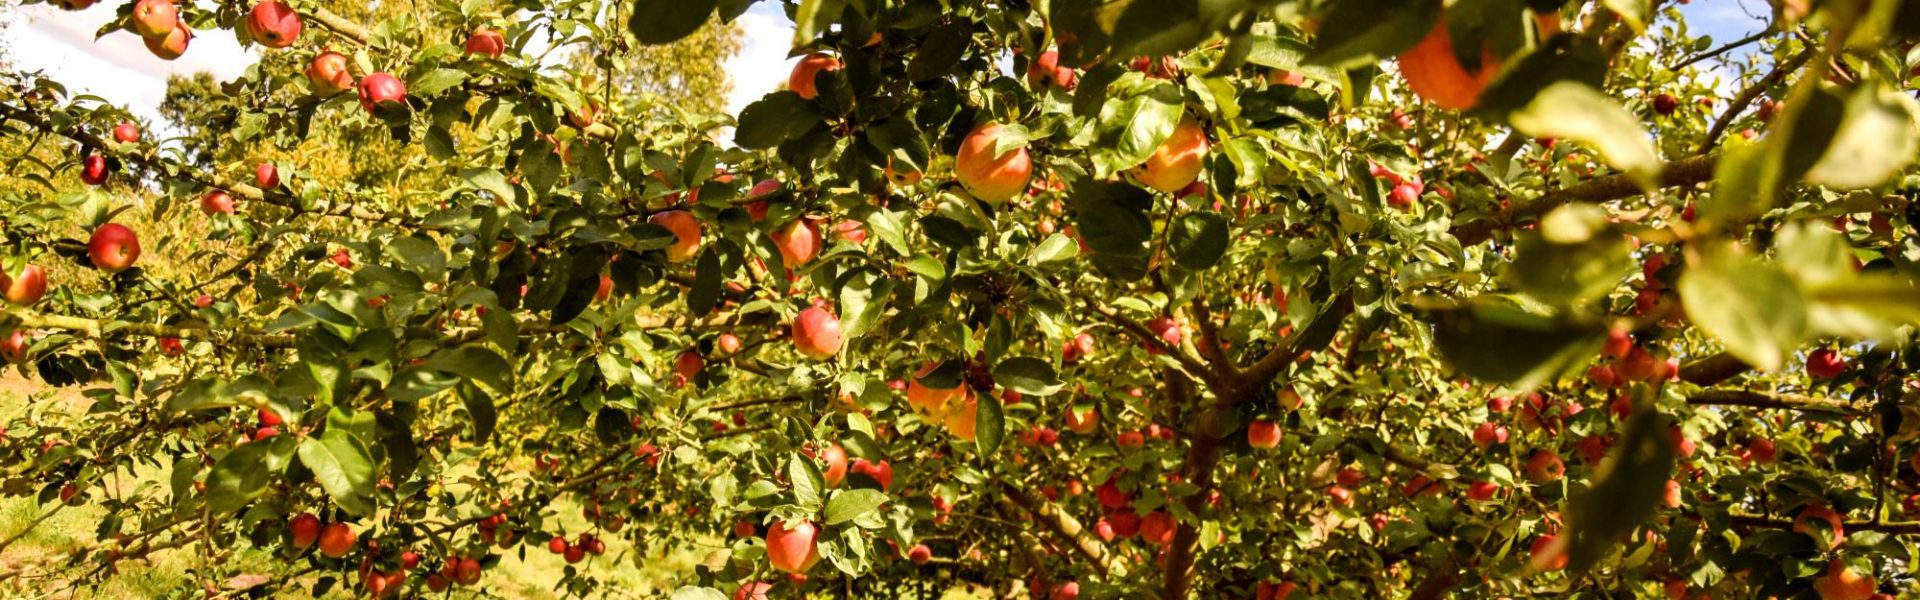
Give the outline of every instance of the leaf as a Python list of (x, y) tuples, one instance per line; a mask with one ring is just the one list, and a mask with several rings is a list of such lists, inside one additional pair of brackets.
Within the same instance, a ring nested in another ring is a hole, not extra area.
[(1078, 256), (1078, 250), (1077, 243), (1067, 236), (1060, 233), (1055, 233), (1050, 235), (1034, 248), (1030, 261), (1031, 266), (1042, 267), (1055, 263), (1066, 262)]
[(1145, 191), (1128, 183), (1087, 181), (1075, 186), (1072, 199), (1077, 231), (1081, 238), (1093, 252), (1090, 258), (1109, 275), (1118, 279), (1135, 280), (1145, 276), (1149, 257), (1148, 244), (1152, 236), (1152, 225), (1143, 207), (1151, 206), (1152, 197)]
[(1605, 329), (1599, 326), (1573, 323), (1548, 316), (1514, 298), (1488, 295), (1476, 298), (1467, 306), (1433, 312), (1435, 345), (1445, 360), (1454, 368), (1475, 379), (1506, 384), (1516, 388), (1531, 388), (1556, 378), (1591, 359), (1604, 339)]
[[(167, 409), (172, 412), (183, 412), (245, 406), (266, 406), (272, 399), (273, 387), (260, 375), (248, 375), (231, 382), (208, 379), (196, 380), (184, 386), (168, 400)], [(276, 406), (276, 411), (284, 414), (283, 407)]]
[(456, 348), (441, 350), (428, 357), (424, 366), (435, 370), (460, 376), (471, 381), (491, 395), (504, 397), (511, 393), (512, 365), (504, 358), (489, 348), (477, 345), (469, 345)]
[(686, 300), (689, 314), (696, 316), (704, 316), (711, 312), (718, 302), (719, 294), (722, 286), (723, 274), (717, 249), (711, 243), (703, 249), (697, 261), (694, 283), (687, 293)]
[(460, 171), (460, 176), (476, 189), (491, 194), (493, 198), (511, 205), (518, 201), (512, 185), (500, 171), (488, 168), (473, 168)]
[(1920, 148), (1920, 134), (1916, 125), (1916, 114), (1920, 114), (1920, 101), (1904, 94), (1884, 92), (1874, 85), (1863, 85), (1846, 101), (1846, 116), (1822, 156), (1805, 175), (1808, 183), (1843, 189), (1855, 189), (1876, 186), (1898, 173), (1913, 161)]
[(446, 68), (436, 68), (417, 77), (406, 85), (406, 91), (411, 95), (419, 97), (430, 97), (455, 86), (459, 85), (467, 80), (468, 72), (462, 69)]
[(976, 423), (975, 440), (980, 456), (988, 456), (994, 453), (1004, 440), (1006, 429), (1004, 409), (1000, 400), (989, 396), (976, 399)]
[(1226, 219), (1217, 213), (1203, 211), (1184, 214), (1175, 222), (1168, 245), (1177, 264), (1189, 269), (1204, 270), (1216, 265), (1226, 253), (1229, 243), (1229, 231)]
[(820, 118), (807, 100), (790, 91), (773, 92), (747, 106), (740, 112), (735, 132), (735, 143), (743, 148), (754, 150), (772, 148), (807, 131), (820, 122)]
[(1554, 137), (1578, 142), (1593, 148), (1604, 162), (1623, 171), (1644, 189), (1656, 187), (1662, 164), (1650, 135), (1635, 116), (1609, 97), (1587, 85), (1572, 81), (1559, 81), (1541, 90), (1529, 104), (1509, 115), (1509, 121), (1516, 129), (1532, 137)]
[(1632, 268), (1631, 252), (1622, 236), (1599, 234), (1607, 229), (1607, 213), (1595, 205), (1576, 204), (1561, 207), (1544, 217), (1539, 228), (1520, 237), (1516, 244), (1515, 256), (1505, 273), (1506, 279), (1517, 288), (1544, 302), (1558, 306), (1577, 306), (1604, 299)]
[(788, 467), (788, 476), (793, 486), (796, 504), (800, 506), (807, 512), (817, 511), (821, 501), (821, 492), (825, 487), (824, 478), (813, 461), (796, 452), (791, 454)]
[(1618, 16), (1622, 22), (1630, 26), (1636, 36), (1644, 33), (1651, 9), (1650, 1), (1644, 0), (1603, 0), (1604, 5)]
[(971, 43), (972, 20), (957, 20), (933, 30), (923, 39), (915, 56), (908, 62), (906, 72), (908, 80), (918, 82), (942, 76), (959, 63)]
[(818, 32), (825, 31), (843, 10), (846, 0), (802, 0), (793, 18), (795, 25), (793, 47), (803, 47), (811, 45)]
[(628, 21), (628, 28), (642, 44), (659, 45), (671, 43), (690, 35), (706, 22), (716, 6), (715, 0), (636, 0), (631, 16)]
[(895, 287), (895, 282), (876, 269), (867, 267), (846, 276), (839, 292), (839, 305), (843, 311), (842, 325), (843, 331), (843, 340), (851, 340), (872, 329), (883, 314)]
[(235, 512), (266, 491), (270, 473), (266, 464), (266, 458), (274, 438), (242, 444), (230, 451), (216, 463), (206, 479), (207, 508), (221, 514)]
[(825, 507), (825, 525), (838, 525), (856, 519), (877, 508), (889, 499), (885, 493), (872, 489), (852, 489), (837, 491)]
[(1870, 274), (1856, 279), (1808, 290), (1809, 308), (1808, 319), (1811, 329), (1818, 334), (1865, 340), (1898, 340), (1899, 328), (1906, 325), (1920, 324), (1920, 288), (1915, 288), (1912, 283), (1900, 277), (1880, 274)]
[(1775, 266), (1759, 262), (1750, 257), (1723, 251), (1712, 255), (1700, 264), (1689, 265), (1677, 284), (1688, 318), (1702, 330), (1720, 341), (1732, 355), (1761, 370), (1774, 370), (1783, 366), (1789, 353), (1806, 336), (1808, 310), (1805, 300), (1789, 278)]
[(1652, 516), (1663, 494), (1674, 460), (1674, 449), (1669, 438), (1667, 417), (1648, 406), (1636, 405), (1635, 412), (1629, 420), (1620, 440), (1595, 474), (1593, 488), (1573, 499), (1568, 508), (1569, 529), (1568, 568), (1578, 572), (1593, 566), (1628, 533)]
[(1178, 88), (1172, 84), (1156, 83), (1116, 103), (1108, 103), (1103, 109), (1097, 126), (1100, 142), (1095, 151), (1096, 164), (1106, 169), (1113, 170), (1132, 168), (1146, 161), (1172, 134), (1184, 115), (1184, 104)]
[(1431, 31), (1440, 17), (1441, 3), (1419, 0), (1346, 0), (1332, 3), (1314, 38), (1314, 48), (1305, 58), (1306, 63), (1343, 69), (1373, 64), (1397, 55), (1413, 47)]
[(370, 516), (375, 509), (372, 496), (372, 484), (374, 465), (371, 453), (361, 441), (341, 431), (329, 430), (317, 437), (310, 437), (302, 441), (297, 451), (299, 458), (339, 507), (357, 516)]
[(1000, 385), (1029, 395), (1042, 396), (1050, 395), (1059, 391), (1063, 385), (1051, 364), (1045, 360), (1029, 357), (1016, 357), (1003, 360), (994, 367), (993, 372), (994, 381)]
[(497, 424), (497, 409), (488, 394), (466, 387), (462, 387), (465, 392), (461, 394), (463, 405), (473, 422), (475, 441), (483, 443), (489, 439)]

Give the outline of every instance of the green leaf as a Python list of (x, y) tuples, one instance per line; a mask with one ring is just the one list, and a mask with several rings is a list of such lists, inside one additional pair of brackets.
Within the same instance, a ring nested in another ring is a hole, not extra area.
[(1765, 211), (1771, 207), (1770, 192), (1763, 194), (1761, 182), (1768, 179), (1762, 172), (1770, 169), (1776, 171), (1780, 168), (1779, 162), (1768, 161), (1767, 147), (1762, 144), (1750, 142), (1736, 136), (1722, 144), (1721, 152), (1716, 160), (1712, 192), (1699, 201), (1697, 210), (1702, 226), (1715, 222), (1735, 221)]
[(1078, 256), (1078, 250), (1077, 243), (1066, 235), (1059, 233), (1053, 233), (1037, 245), (1033, 251), (1029, 263), (1036, 267), (1043, 267), (1055, 263), (1067, 262)]
[(693, 286), (689, 289), (686, 299), (689, 315), (703, 316), (711, 312), (717, 304), (724, 277), (718, 252), (714, 245), (708, 244), (701, 252), (696, 264), (696, 272)]
[(1783, 366), (1788, 355), (1807, 335), (1808, 306), (1790, 278), (1776, 267), (1730, 251), (1715, 252), (1699, 264), (1690, 264), (1676, 285), (1689, 319), (1703, 331), (1719, 340), (1732, 355), (1761, 370), (1774, 370)]
[(1466, 306), (1433, 312), (1435, 346), (1452, 367), (1473, 378), (1523, 389), (1535, 387), (1585, 364), (1598, 351), (1606, 330), (1597, 324), (1575, 323), (1549, 316), (1538, 307), (1526, 304), (1515, 298), (1488, 295), (1477, 298)]
[(461, 84), (468, 78), (468, 72), (462, 69), (446, 68), (436, 68), (420, 75), (406, 85), (406, 89), (409, 94), (419, 97), (430, 97), (436, 95), (445, 90)]
[(869, 331), (879, 321), (894, 290), (895, 282), (876, 269), (865, 267), (845, 277), (839, 291), (839, 305), (844, 312), (842, 322), (844, 340), (851, 340)]
[(512, 365), (492, 349), (477, 345), (468, 345), (455, 348), (441, 350), (428, 357), (424, 366), (435, 370), (460, 376), (468, 379), (490, 394), (501, 398), (511, 394)]
[(240, 509), (266, 491), (270, 474), (266, 459), (274, 438), (242, 444), (230, 451), (216, 463), (206, 479), (206, 492), (208, 508), (219, 514), (231, 513)]
[(906, 73), (910, 81), (923, 81), (942, 76), (959, 63), (972, 41), (972, 20), (958, 20), (933, 30), (922, 41), (916, 54), (908, 63)]
[(976, 400), (975, 440), (980, 456), (988, 456), (995, 452), (1004, 440), (1006, 429), (1004, 409), (1000, 400), (989, 396), (983, 395)]
[(1085, 181), (1075, 187), (1071, 198), (1078, 233), (1091, 250), (1093, 262), (1111, 276), (1119, 279), (1134, 280), (1144, 277), (1150, 256), (1148, 246), (1153, 234), (1152, 224), (1144, 208), (1151, 206), (1152, 198), (1146, 191), (1128, 184), (1117, 182)]
[(1651, 4), (1646, 0), (1603, 0), (1604, 5), (1618, 16), (1622, 22), (1626, 24), (1632, 29), (1636, 36), (1644, 33), (1651, 11)]
[(1109, 171), (1128, 169), (1143, 163), (1170, 137), (1184, 115), (1184, 104), (1179, 88), (1169, 83), (1153, 83), (1120, 101), (1107, 103), (1102, 110), (1096, 130), (1099, 132), (1099, 143), (1095, 148), (1096, 166)]
[(1909, 165), (1920, 152), (1920, 125), (1916, 125), (1916, 114), (1920, 114), (1920, 101), (1902, 93), (1884, 92), (1875, 85), (1863, 85), (1846, 101), (1846, 116), (1820, 159), (1805, 175), (1808, 183), (1843, 189), (1857, 189), (1879, 185)]
[(1823, 286), (1807, 292), (1809, 303), (1808, 319), (1810, 328), (1818, 334), (1866, 340), (1896, 340), (1902, 326), (1920, 324), (1920, 288), (1915, 288), (1911, 282), (1897, 276), (1878, 274), (1871, 274), (1855, 279)]
[(838, 525), (856, 519), (877, 508), (889, 499), (885, 493), (872, 489), (851, 489), (837, 491), (826, 505), (825, 512), (825, 525)]
[[(167, 411), (182, 412), (244, 406), (255, 407), (268, 406), (273, 397), (271, 384), (259, 375), (248, 375), (231, 382), (208, 379), (195, 380), (182, 387), (167, 403)], [(275, 406), (278, 412), (285, 407)]]
[(788, 468), (788, 476), (792, 484), (796, 503), (807, 512), (817, 511), (822, 501), (821, 493), (825, 486), (824, 478), (814, 461), (794, 452), (790, 457)]
[(753, 150), (772, 148), (807, 131), (820, 122), (820, 118), (807, 100), (790, 91), (773, 92), (746, 107), (740, 112), (735, 132), (735, 143), (743, 148)]
[(716, 4), (715, 0), (636, 0), (627, 24), (630, 31), (642, 44), (659, 45), (671, 43), (692, 34), (712, 15)]
[(1063, 385), (1051, 364), (1045, 360), (1029, 357), (1017, 357), (1003, 360), (993, 368), (994, 381), (1000, 385), (1029, 395), (1044, 396), (1057, 393)]
[(1635, 116), (1609, 97), (1587, 85), (1572, 81), (1559, 81), (1541, 90), (1528, 105), (1509, 115), (1509, 121), (1517, 130), (1535, 137), (1553, 137), (1578, 142), (1593, 148), (1604, 162), (1623, 171), (1643, 188), (1650, 189), (1657, 185), (1659, 173), (1663, 165), (1650, 135)]
[(1218, 213), (1204, 211), (1185, 214), (1175, 221), (1168, 245), (1177, 264), (1188, 269), (1203, 270), (1216, 265), (1226, 253), (1229, 243), (1229, 230), (1227, 220)]
[(1574, 499), (1568, 506), (1569, 530), (1568, 567), (1577, 572), (1586, 570), (1608, 554), (1609, 550), (1635, 528), (1646, 522), (1653, 514), (1663, 494), (1674, 460), (1674, 450), (1669, 438), (1667, 417), (1647, 406), (1638, 404), (1619, 441), (1594, 475), (1594, 486)]
[(315, 479), (339, 507), (357, 516), (369, 516), (375, 511), (372, 485), (375, 465), (371, 453), (363, 442), (344, 432), (329, 429), (319, 437), (310, 437), (302, 441), (297, 451), (300, 460), (314, 475)]
[(1442, 4), (1423, 0), (1346, 0), (1332, 4), (1314, 38), (1314, 48), (1305, 58), (1306, 63), (1343, 69), (1369, 65), (1397, 55), (1411, 48), (1431, 32), (1440, 16)]
[(516, 204), (518, 200), (513, 187), (502, 173), (497, 170), (488, 168), (473, 168), (460, 171), (460, 176), (476, 189), (490, 194), (495, 198), (510, 205)]
[(793, 47), (805, 47), (811, 45), (819, 32), (827, 30), (831, 24), (842, 12), (845, 5), (845, 0), (801, 0), (793, 18), (795, 25)]
[(1593, 205), (1571, 204), (1557, 209), (1544, 217), (1539, 228), (1520, 237), (1516, 244), (1515, 257), (1508, 267), (1506, 277), (1515, 287), (1544, 302), (1558, 306), (1582, 305), (1605, 298), (1632, 268), (1631, 252), (1622, 236), (1602, 233), (1609, 231), (1606, 209)]

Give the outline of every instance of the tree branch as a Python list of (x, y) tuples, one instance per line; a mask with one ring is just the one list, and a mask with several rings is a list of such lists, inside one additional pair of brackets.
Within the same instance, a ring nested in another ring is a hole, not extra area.
[(1742, 406), (1747, 407), (1847, 414), (1867, 414), (1870, 410), (1870, 406), (1836, 399), (1736, 390), (1706, 390), (1689, 396), (1687, 402), (1693, 405)]
[(1136, 337), (1144, 344), (1159, 348), (1181, 365), (1184, 369), (1212, 385), (1217, 385), (1221, 382), (1214, 375), (1200, 360), (1184, 352), (1182, 348), (1169, 346), (1143, 324), (1128, 318), (1112, 309), (1089, 300), (1086, 304), (1100, 316)]
[(1808, 46), (1795, 56), (1776, 65), (1772, 71), (1748, 86), (1735, 96), (1726, 109), (1709, 128), (1704, 137), (1698, 152), (1703, 155), (1716, 146), (1731, 124), (1745, 109), (1769, 87), (1778, 83), (1789, 73), (1798, 69), (1809, 61), (1815, 55), (1815, 47)]
[[(1599, 202), (1631, 197), (1641, 193), (1640, 187), (1624, 174), (1594, 178), (1584, 183), (1544, 194), (1530, 201), (1518, 203), (1484, 218), (1455, 226), (1451, 232), (1464, 245), (1474, 245), (1490, 239), (1493, 232), (1539, 216), (1559, 206), (1573, 202)], [(1691, 185), (1711, 180), (1717, 155), (1704, 155), (1685, 158), (1666, 163), (1660, 176), (1662, 188)]]
[(1102, 542), (1083, 527), (1078, 520), (1043, 498), (1035, 496), (1007, 481), (1000, 481), (1003, 495), (1037, 519), (1045, 526), (1069, 541), (1075, 550), (1098, 567), (1101, 573), (1109, 572), (1111, 567), (1109, 563), (1110, 554)]

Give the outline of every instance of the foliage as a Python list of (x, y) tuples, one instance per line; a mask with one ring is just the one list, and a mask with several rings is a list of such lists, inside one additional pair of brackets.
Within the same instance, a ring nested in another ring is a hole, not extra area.
[[(1896, 2), (1783, 6), (1770, 33), (1736, 44), (1742, 88), (1729, 100), (1699, 74), (1727, 50), (1691, 33), (1666, 3), (1343, 0), (1321, 3), (847, 3), (807, 0), (786, 6), (816, 73), (727, 117), (662, 104), (620, 45), (717, 36), (752, 3), (681, 0), (621, 6), (560, 0), (495, 18), (476, 2), (361, 15), (298, 2), (308, 35), (229, 86), (180, 82), (167, 109), (194, 133), (176, 144), (110, 142), (119, 111), (28, 75), (8, 74), (0, 112), (14, 136), (55, 135), (109, 162), (107, 185), (10, 196), (3, 210), (9, 275), (25, 262), (91, 264), (81, 232), (122, 218), (132, 196), (155, 192), (143, 262), (125, 271), (64, 271), (45, 300), (9, 307), (0, 331), (29, 341), (18, 368), (92, 399), (85, 419), (18, 419), (5, 428), (6, 494), (103, 506), (99, 544), (76, 554), (74, 578), (169, 547), (260, 549), (287, 563), (245, 592), (431, 590), (497, 565), (504, 554), (557, 551), (570, 560), (553, 584), (571, 594), (612, 593), (595, 538), (624, 539), (635, 564), (723, 537), (672, 597), (715, 598), (766, 581), (775, 595), (902, 596), (932, 581), (969, 581), (1011, 596), (1174, 597), (1388, 597), (1693, 594), (1833, 597), (1831, 571), (1870, 576), (1877, 591), (1909, 595), (1920, 471), (1913, 325), (1920, 317), (1911, 169), (1917, 134), (1909, 13)], [(407, 88), (398, 101), (320, 95), (302, 70), (326, 46), (351, 50), (351, 75), (394, 74)], [(326, 552), (296, 543), (291, 516), (308, 513), (357, 533)], [(241, 6), (190, 7), (195, 27), (245, 27)], [(166, 482), (123, 493), (105, 483), (127, 469), (164, 469)], [(263, 153), (288, 169), (278, 186), (241, 181)], [(534, 39), (596, 56), (592, 66), (528, 53)], [(241, 199), (236, 215), (191, 210), (214, 187)], [(557, 501), (578, 502), (588, 528), (563, 526)], [(209, 236), (168, 235), (167, 219), (207, 224)], [(190, 257), (192, 270), (146, 269), (155, 256)], [(365, 151), (383, 160), (364, 172), (337, 163)], [(470, 39), (501, 31), (498, 58)]]

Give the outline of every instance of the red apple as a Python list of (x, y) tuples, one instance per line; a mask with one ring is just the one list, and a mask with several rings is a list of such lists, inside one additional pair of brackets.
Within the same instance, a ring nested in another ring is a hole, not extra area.
[(1500, 489), (1498, 485), (1487, 481), (1474, 481), (1468, 485), (1467, 492), (1467, 496), (1470, 500), (1483, 502), (1492, 499)]
[(28, 264), (20, 272), (11, 277), (4, 273), (0, 273), (0, 289), (4, 289), (4, 296), (7, 301), (18, 306), (32, 306), (43, 298), (48, 288), (46, 271), (38, 265)]
[(1348, 488), (1336, 485), (1329, 488), (1328, 493), (1335, 505), (1342, 507), (1350, 507), (1354, 504), (1353, 492)]
[(1050, 591), (1049, 600), (1077, 600), (1080, 594), (1080, 590), (1076, 581), (1068, 581), (1057, 585)]
[(924, 544), (917, 544), (906, 553), (907, 558), (916, 565), (923, 565), (932, 559), (932, 552), (930, 548)]
[(1542, 571), (1557, 571), (1565, 568), (1569, 560), (1564, 546), (1558, 543), (1559, 537), (1555, 535), (1544, 535), (1537, 538), (1531, 543), (1529, 551), (1530, 557), (1530, 566), (1534, 569)]
[(1843, 520), (1839, 514), (1822, 504), (1810, 504), (1803, 509), (1795, 517), (1793, 523), (1793, 531), (1812, 536), (1814, 531), (1813, 521), (1817, 519), (1825, 522), (1828, 527), (1829, 548), (1838, 548), (1845, 540), (1847, 536), (1843, 524)]
[(1065, 426), (1071, 431), (1082, 434), (1090, 434), (1097, 430), (1099, 422), (1099, 416), (1096, 409), (1090, 406), (1081, 411), (1078, 407), (1069, 407), (1064, 418)]
[(1509, 436), (1509, 430), (1505, 426), (1490, 422), (1486, 422), (1476, 427), (1472, 435), (1473, 442), (1479, 448), (1484, 450), (1496, 444), (1505, 444)]
[(1544, 484), (1560, 480), (1565, 475), (1565, 466), (1560, 457), (1553, 451), (1545, 449), (1536, 449), (1529, 457), (1526, 467), (1526, 476), (1529, 481), (1538, 484)]
[(458, 560), (453, 580), (458, 584), (464, 586), (470, 586), (478, 582), (481, 576), (481, 565), (477, 559), (470, 557), (465, 557)]
[(1145, 162), (1131, 171), (1135, 178), (1143, 185), (1162, 192), (1171, 193), (1181, 190), (1196, 181), (1211, 147), (1205, 131), (1191, 115), (1183, 117), (1171, 134), (1148, 158)]
[(356, 535), (350, 526), (344, 523), (333, 523), (327, 525), (320, 531), (318, 541), (319, 547), (322, 554), (332, 558), (342, 558), (355, 546)]
[(1153, 511), (1142, 517), (1139, 534), (1142, 540), (1154, 545), (1166, 545), (1172, 541), (1176, 530), (1176, 521), (1170, 513), (1162, 511)]
[(826, 463), (826, 467), (823, 471), (823, 478), (828, 486), (836, 487), (843, 481), (848, 471), (848, 457), (843, 447), (836, 443), (824, 449), (821, 453), (821, 460)]
[(292, 542), (294, 548), (301, 550), (313, 545), (320, 536), (322, 530), (321, 523), (317, 517), (311, 513), (302, 513), (289, 520), (289, 530), (291, 534)]
[(1653, 98), (1651, 104), (1654, 112), (1662, 116), (1667, 116), (1673, 114), (1677, 109), (1679, 105), (1679, 100), (1671, 94), (1667, 93), (1660, 93)]
[(1832, 379), (1844, 373), (1849, 367), (1846, 359), (1830, 348), (1821, 348), (1808, 353), (1805, 363), (1807, 372), (1815, 378), (1820, 379)]
[(375, 72), (363, 77), (358, 86), (358, 94), (360, 103), (365, 111), (376, 116), (383, 110), (406, 106), (406, 88), (404, 82), (389, 73)]
[(140, 247), (136, 234), (128, 227), (115, 223), (108, 223), (96, 229), (93, 233), (88, 244), (88, 253), (92, 263), (96, 268), (109, 273), (116, 273), (131, 267), (140, 255)]
[(816, 79), (817, 74), (823, 71), (834, 71), (842, 69), (842, 64), (838, 59), (823, 53), (812, 53), (805, 56), (794, 66), (788, 81), (788, 89), (805, 99), (813, 99), (817, 96)]
[(85, 184), (96, 186), (103, 185), (109, 174), (109, 167), (105, 157), (95, 154), (90, 154), (82, 159), (81, 179)]
[(810, 306), (799, 314), (795, 319), (792, 326), (792, 337), (797, 348), (803, 355), (818, 360), (829, 359), (839, 352), (843, 343), (840, 320), (828, 310), (818, 306)]
[(180, 20), (177, 6), (170, 0), (140, 0), (134, 4), (130, 19), (134, 32), (145, 38), (165, 38), (175, 29)]
[(158, 345), (162, 353), (167, 356), (177, 356), (184, 353), (184, 346), (179, 338), (170, 336), (159, 338)]
[(1059, 53), (1055, 50), (1049, 50), (1042, 53), (1029, 64), (1026, 76), (1030, 86), (1037, 88), (1049, 82), (1065, 90), (1071, 91), (1077, 83), (1077, 75), (1073, 69), (1059, 65)]
[(602, 274), (600, 278), (596, 289), (595, 296), (596, 301), (605, 301), (609, 299), (614, 288), (614, 282), (610, 275)]
[(123, 122), (115, 126), (112, 132), (113, 137), (117, 142), (124, 143), (132, 143), (140, 141), (140, 130), (136, 125), (130, 122)]
[(949, 402), (969, 396), (971, 391), (962, 382), (958, 382), (951, 388), (934, 388), (923, 383), (920, 379), (939, 367), (938, 363), (928, 363), (918, 370), (908, 382), (906, 396), (910, 405), (918, 411), (930, 415), (939, 415), (945, 413)]
[(808, 263), (819, 255), (822, 245), (822, 239), (818, 226), (809, 219), (803, 217), (794, 220), (771, 232), (770, 237), (780, 254), (783, 262), (787, 268), (797, 268)]
[(1821, 600), (1870, 600), (1874, 593), (1875, 587), (1874, 578), (1869, 574), (1861, 573), (1852, 569), (1841, 560), (1837, 558), (1831, 561), (1825, 574), (1814, 579), (1813, 586)]
[(192, 32), (183, 21), (176, 20), (175, 26), (164, 36), (143, 37), (143, 42), (152, 54), (164, 60), (173, 60), (184, 54), (191, 42)]
[(0, 358), (9, 363), (19, 363), (25, 360), (30, 341), (22, 330), (14, 329), (4, 339), (0, 339)]
[(853, 473), (860, 474), (873, 479), (884, 491), (889, 488), (894, 474), (890, 462), (883, 460), (875, 462), (864, 459), (856, 459), (851, 467)]
[(988, 123), (973, 130), (965, 139), (955, 159), (954, 169), (959, 182), (978, 199), (996, 205), (1007, 201), (1026, 189), (1033, 170), (1032, 159), (1024, 146), (1004, 153), (996, 153), (996, 141), (1003, 127), (997, 123)]
[(210, 215), (221, 214), (226, 214), (230, 215), (235, 213), (235, 204), (233, 198), (224, 190), (215, 189), (209, 191), (201, 197), (200, 207), (204, 214)]
[(1350, 489), (1357, 489), (1365, 482), (1366, 476), (1364, 472), (1354, 468), (1343, 468), (1337, 472), (1335, 477), (1337, 485)]
[(466, 40), (464, 47), (466, 53), (484, 55), (490, 58), (497, 59), (503, 55), (506, 47), (506, 42), (501, 32), (482, 27), (473, 31)]
[(252, 7), (245, 22), (245, 28), (249, 36), (255, 41), (269, 48), (286, 48), (296, 42), (303, 28), (300, 15), (288, 5), (280, 0), (263, 0)]
[(349, 61), (345, 55), (330, 50), (321, 52), (313, 58), (305, 72), (314, 95), (331, 96), (353, 88), (355, 84), (354, 79), (349, 71)]
[(1276, 423), (1266, 420), (1256, 420), (1249, 425), (1247, 434), (1249, 443), (1252, 447), (1263, 449), (1271, 449), (1278, 445), (1282, 437), (1282, 432)]
[(793, 522), (780, 521), (771, 526), (766, 537), (767, 555), (770, 564), (775, 568), (787, 573), (805, 573), (820, 559), (815, 541), (819, 531), (813, 523), (804, 520)]
[(1421, 195), (1420, 187), (1412, 183), (1402, 183), (1393, 187), (1388, 196), (1388, 202), (1390, 206), (1403, 209), (1411, 206)]
[(648, 220), (652, 223), (668, 229), (675, 237), (676, 242), (664, 249), (669, 262), (678, 263), (689, 261), (696, 256), (700, 248), (702, 237), (700, 222), (690, 212), (683, 210), (669, 210), (653, 214)]

